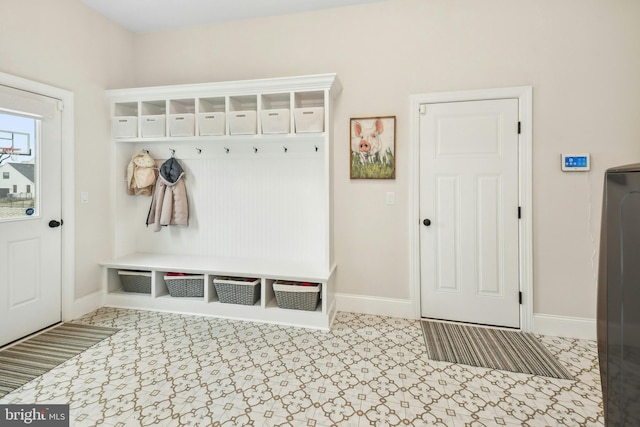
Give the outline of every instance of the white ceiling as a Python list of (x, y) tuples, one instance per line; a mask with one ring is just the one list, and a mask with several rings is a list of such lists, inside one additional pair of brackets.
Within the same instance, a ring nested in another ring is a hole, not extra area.
[(149, 32), (189, 26), (202, 25), (260, 17), (273, 16), (366, 3), (374, 2), (379, 0), (80, 0), (85, 4), (105, 16), (133, 32)]

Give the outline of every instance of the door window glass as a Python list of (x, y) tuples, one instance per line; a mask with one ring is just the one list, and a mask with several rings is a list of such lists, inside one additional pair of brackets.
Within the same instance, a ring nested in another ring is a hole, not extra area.
[(2, 174), (2, 180), (0, 180), (0, 220), (22, 218), (36, 214), (38, 210), (37, 195), (37, 159), (36, 152), (39, 124), (39, 119), (6, 113), (0, 111), (0, 170)]

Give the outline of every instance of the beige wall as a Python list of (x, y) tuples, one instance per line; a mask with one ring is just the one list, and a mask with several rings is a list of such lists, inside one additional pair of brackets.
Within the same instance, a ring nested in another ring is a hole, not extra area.
[[(409, 299), (408, 275), (409, 101), (409, 95), (431, 92), (527, 85), (534, 87), (534, 313), (595, 318), (596, 263), (603, 172), (608, 166), (640, 160), (640, 83), (640, 25), (640, 3), (632, 0), (484, 0), (391, 0), (383, 2), (332, 10), (140, 35), (136, 36), (136, 84), (144, 86), (337, 72), (344, 88), (336, 112), (335, 191), (336, 242), (339, 292), (379, 297)], [(393, 181), (353, 181), (349, 180), (348, 127), (349, 116), (397, 115), (397, 179)], [(591, 173), (561, 173), (559, 155), (563, 152), (591, 152), (593, 165)], [(396, 192), (396, 206), (385, 205), (385, 193)]]
[[(108, 109), (103, 91), (107, 88), (188, 83), (337, 72), (344, 88), (336, 109), (335, 192), (336, 244), (339, 292), (377, 297), (407, 299), (411, 296), (408, 281), (409, 95), (430, 92), (528, 85), (534, 87), (534, 312), (539, 313), (590, 318), (595, 316), (595, 274), (603, 172), (609, 166), (640, 160), (640, 93), (639, 2), (632, 0), (484, 0), (391, 0), (367, 5), (173, 31), (134, 35), (105, 20), (75, 0), (3, 0), (0, 4), (0, 70), (74, 91), (76, 99), (76, 191), (90, 191), (90, 205), (76, 205), (76, 297), (98, 290), (100, 276), (97, 261), (110, 255), (108, 226), (109, 166), (102, 159), (108, 155), (109, 134)], [(397, 115), (397, 179), (392, 181), (353, 181), (349, 180), (348, 125), (349, 116)], [(560, 152), (591, 152), (593, 164), (591, 173), (561, 173), (559, 166)], [(396, 192), (396, 205), (385, 205), (385, 193)]]
[[(75, 98), (75, 200), (75, 297), (79, 298), (100, 289), (100, 271), (97, 261), (111, 256), (109, 189), (110, 169), (108, 163), (109, 155), (109, 108), (103, 90), (114, 87), (131, 86), (133, 78), (130, 67), (133, 55), (133, 35), (84, 6), (79, 0), (1, 0), (0, 5), (0, 71), (71, 91)], [(79, 191), (89, 191), (90, 204), (79, 205)]]

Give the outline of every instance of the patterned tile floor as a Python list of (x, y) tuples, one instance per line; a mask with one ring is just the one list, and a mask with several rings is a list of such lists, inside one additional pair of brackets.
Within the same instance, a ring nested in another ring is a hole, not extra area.
[(563, 380), (432, 361), (425, 356), (425, 346), (418, 321), (340, 312), (330, 332), (194, 316), (109, 308), (103, 308), (78, 320), (82, 323), (121, 328), (120, 332), (4, 397), (0, 403), (70, 403), (72, 426), (346, 426), (602, 426), (603, 422), (596, 344), (592, 341), (546, 337), (539, 338), (574, 376), (576, 380)]

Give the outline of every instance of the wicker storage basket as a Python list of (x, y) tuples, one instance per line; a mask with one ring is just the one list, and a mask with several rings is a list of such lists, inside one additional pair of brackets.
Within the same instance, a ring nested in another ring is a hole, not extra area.
[(281, 281), (276, 281), (273, 286), (277, 303), (280, 308), (302, 310), (315, 311), (319, 302), (321, 286), (320, 284), (312, 284), (312, 286), (302, 286), (299, 282)]
[(169, 292), (172, 297), (204, 297), (204, 275), (186, 275), (182, 276), (176, 275), (165, 275), (164, 280)]
[(214, 285), (220, 302), (225, 303), (248, 305), (254, 305), (260, 298), (260, 294), (261, 288), (260, 283), (260, 279), (246, 278), (216, 277), (214, 280)]
[(122, 288), (125, 292), (133, 292), (151, 294), (151, 272), (145, 271), (138, 271), (120, 270), (118, 273), (121, 282)]

